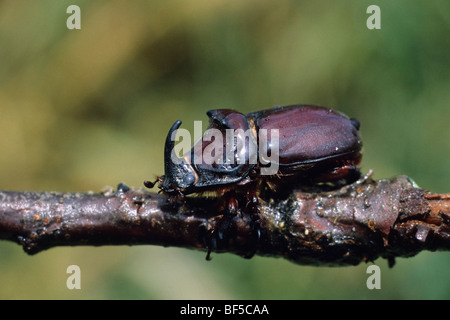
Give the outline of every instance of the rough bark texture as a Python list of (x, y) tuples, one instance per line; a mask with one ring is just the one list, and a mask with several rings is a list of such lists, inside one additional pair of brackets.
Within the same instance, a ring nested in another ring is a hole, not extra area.
[[(259, 203), (261, 235), (256, 243), (251, 228), (251, 218), (245, 214), (237, 214), (231, 226), (226, 247), (214, 248), (214, 252), (228, 252), (245, 256), (256, 248), (256, 254), (265, 256), (282, 257), (299, 264), (325, 265), (355, 265), (363, 261), (372, 261), (379, 257), (387, 258), (392, 266), (395, 257), (410, 257), (423, 250), (450, 250), (450, 195), (430, 193), (415, 187), (408, 177), (400, 176), (387, 180), (373, 180), (367, 176), (352, 184), (333, 191), (308, 190), (310, 191), (293, 190), (281, 197), (263, 196)], [(0, 192), (0, 239), (10, 240), (21, 244), (27, 253), (34, 254), (54, 246), (93, 245), (156, 245), (206, 249), (209, 231), (216, 227), (223, 214), (223, 204), (220, 198), (197, 197), (189, 198), (184, 201), (169, 201), (165, 195), (152, 193), (141, 189), (131, 189), (120, 183), (118, 189), (99, 193), (17, 192)]]

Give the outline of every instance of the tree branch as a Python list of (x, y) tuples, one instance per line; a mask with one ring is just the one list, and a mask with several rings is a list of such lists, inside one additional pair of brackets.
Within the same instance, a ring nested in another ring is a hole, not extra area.
[[(355, 265), (363, 261), (372, 261), (380, 257), (387, 258), (392, 266), (395, 257), (410, 257), (423, 250), (450, 250), (450, 195), (430, 193), (415, 187), (408, 177), (400, 176), (387, 180), (373, 180), (367, 176), (353, 184), (331, 191), (307, 191), (294, 190), (281, 198), (267, 197), (259, 202), (261, 235), (256, 245), (256, 254), (265, 256), (282, 257), (299, 264), (325, 265)], [(120, 183), (118, 189), (100, 193), (0, 192), (0, 238), (20, 243), (28, 254), (34, 254), (46, 249), (57, 246), (92, 245), (156, 245), (203, 249), (207, 247), (209, 230), (213, 229), (221, 219), (223, 204), (220, 198), (197, 197), (189, 198), (184, 202), (170, 202), (165, 195), (148, 192), (142, 189), (131, 189)], [(233, 221), (229, 236), (228, 246), (214, 251), (235, 253), (245, 257), (255, 244), (251, 229), (250, 218), (245, 215), (238, 215)]]

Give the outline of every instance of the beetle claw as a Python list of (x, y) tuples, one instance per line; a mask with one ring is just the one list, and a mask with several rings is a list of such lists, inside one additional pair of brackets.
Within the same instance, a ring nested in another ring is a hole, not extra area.
[(244, 256), (245, 259), (249, 259), (253, 257), (256, 253), (257, 252), (258, 244), (261, 238), (261, 230), (260, 226), (259, 221), (253, 221), (251, 222), (252, 226), (252, 238), (253, 238), (251, 251), (250, 251), (245, 255)]
[(251, 243), (251, 251), (247, 253), (244, 257), (248, 259), (252, 258), (255, 254), (257, 250), (259, 242), (261, 238), (261, 230), (259, 217), (258, 198), (254, 193), (249, 198), (247, 205), (247, 211), (249, 214), (251, 219), (250, 224), (251, 228), (251, 232), (253, 241)]
[(213, 248), (212, 242), (215, 242), (213, 238), (212, 237), (208, 237), (207, 252), (207, 254), (205, 258), (208, 262), (209, 261), (213, 259), (210, 257), (212, 250), (212, 246)]
[(210, 261), (212, 259), (211, 256), (213, 249), (217, 249), (219, 250), (227, 248), (229, 239), (228, 235), (230, 232), (231, 224), (234, 217), (226, 213), (218, 222), (216, 227), (210, 231), (207, 237), (207, 251), (206, 260)]
[(228, 203), (227, 208), (222, 218), (218, 221), (216, 226), (209, 233), (207, 243), (207, 251), (206, 260), (211, 260), (210, 254), (214, 248), (219, 250), (228, 248), (229, 234), (231, 233), (233, 222), (233, 220), (236, 216), (238, 212), (238, 204), (234, 193), (230, 192), (227, 196), (228, 196)]

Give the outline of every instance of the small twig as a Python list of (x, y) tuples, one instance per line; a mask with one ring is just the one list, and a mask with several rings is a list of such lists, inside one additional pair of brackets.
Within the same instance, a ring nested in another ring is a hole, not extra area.
[[(265, 256), (282, 257), (299, 264), (327, 265), (355, 265), (363, 261), (372, 261), (379, 257), (387, 258), (392, 266), (395, 257), (410, 257), (423, 250), (450, 250), (450, 195), (430, 193), (415, 187), (407, 176), (400, 176), (387, 180), (375, 181), (368, 177), (337, 190), (309, 192), (294, 190), (282, 198), (263, 198), (259, 205), (261, 236), (257, 244), (256, 254)], [(222, 204), (219, 198), (195, 197), (189, 198), (184, 202), (169, 202), (165, 195), (148, 192), (142, 189), (131, 189), (120, 183), (118, 190), (98, 193), (14, 192), (0, 192), (0, 239), (10, 240), (21, 244), (27, 253), (34, 254), (54, 246), (95, 245), (156, 245), (206, 249), (208, 233), (222, 217)], [(228, 245), (219, 251), (246, 255), (255, 244), (248, 217), (242, 215), (235, 218)]]

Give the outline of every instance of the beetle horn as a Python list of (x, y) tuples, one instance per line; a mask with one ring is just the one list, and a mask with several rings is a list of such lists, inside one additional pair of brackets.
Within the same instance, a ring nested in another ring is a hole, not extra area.
[(179, 128), (181, 124), (181, 120), (177, 120), (172, 126), (170, 129), (166, 138), (164, 156), (165, 173), (166, 177), (165, 178), (169, 180), (172, 175), (171, 172), (173, 168), (173, 163), (171, 158), (171, 154), (173, 150), (175, 145), (175, 141), (172, 138), (173, 133)]

